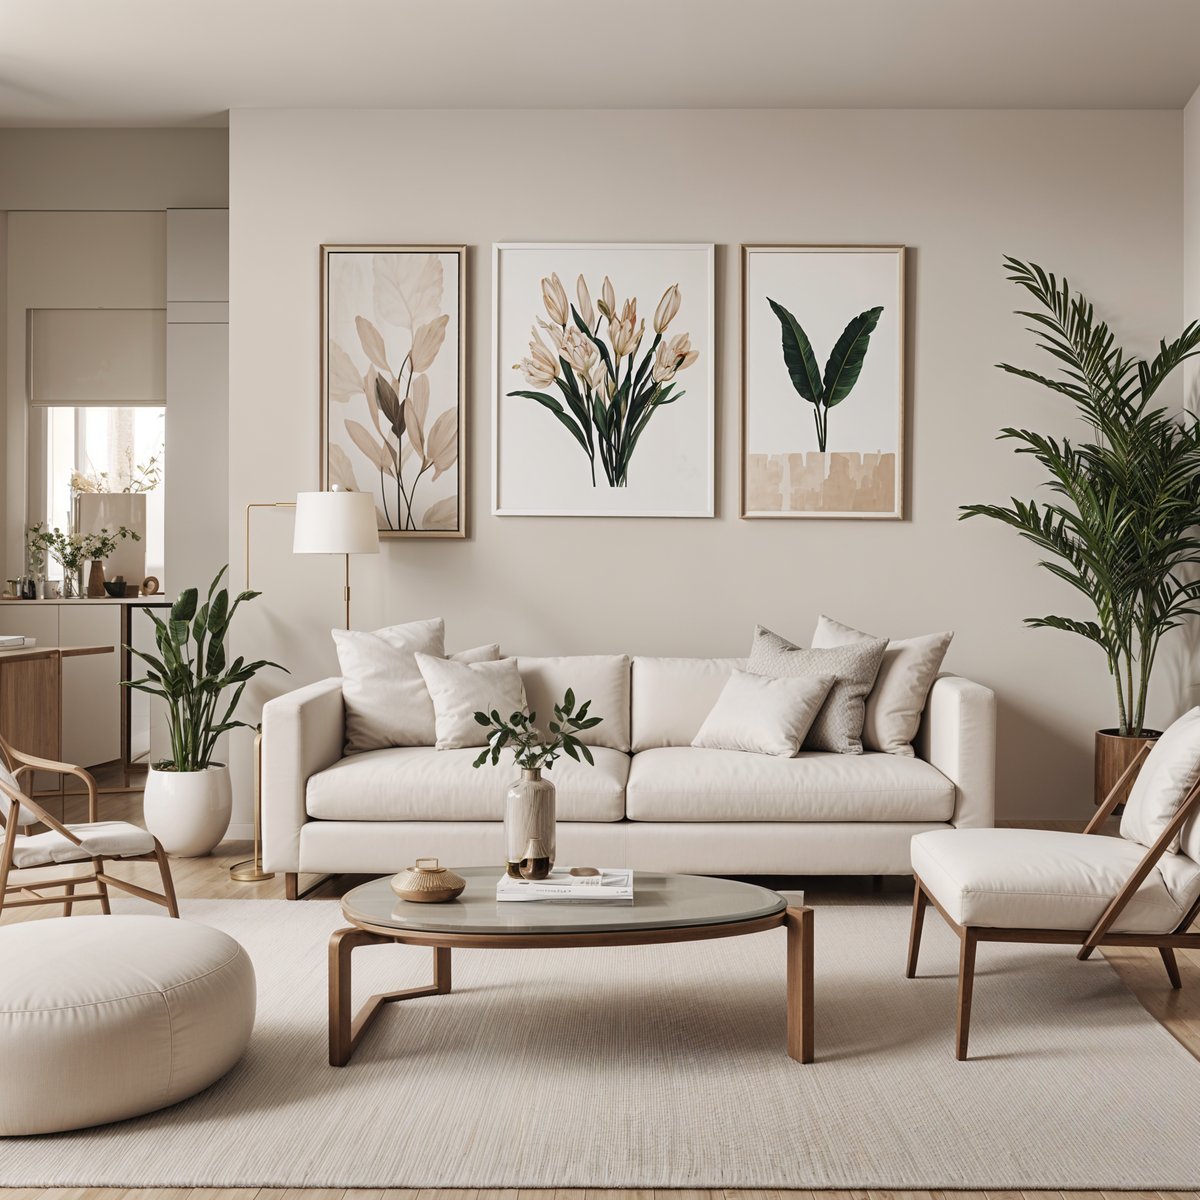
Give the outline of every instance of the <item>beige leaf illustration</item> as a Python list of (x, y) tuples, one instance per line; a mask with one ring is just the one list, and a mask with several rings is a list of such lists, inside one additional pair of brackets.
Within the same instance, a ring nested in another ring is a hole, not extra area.
[(352, 462), (342, 447), (335, 443), (330, 443), (328, 450), (329, 482), (349, 491), (356, 491), (360, 490), (354, 471)]
[(363, 390), (362, 378), (351, 357), (336, 341), (330, 338), (329, 345), (328, 375), (330, 397), (336, 401), (343, 402)]
[(422, 428), (424, 428), (428, 411), (430, 388), (428, 377), (422, 373), (412, 378), (408, 399), (408, 405), (417, 407), (418, 417)]
[(358, 449), (365, 455), (375, 468), (387, 474), (394, 474), (391, 458), (384, 446), (380, 443), (357, 421), (348, 419), (344, 422), (347, 433)]
[(433, 478), (434, 480), (456, 463), (458, 451), (458, 429), (457, 410), (451, 409), (444, 412), (435, 420), (426, 440), (425, 457), (435, 468)]
[(438, 501), (425, 511), (419, 527), (426, 530), (456, 530), (458, 526), (458, 496), (451, 496)]
[(421, 326), (414, 332), (411, 354), (412, 370), (417, 373), (427, 371), (435, 359), (443, 343), (449, 318), (444, 313), (431, 322)]
[(382, 253), (373, 256), (374, 280), (373, 298), (377, 315), (385, 321), (412, 330), (432, 320), (441, 309), (443, 289), (443, 273), (441, 264), (436, 255), (405, 253)]
[(363, 316), (359, 315), (355, 319), (355, 324), (363, 350), (372, 364), (381, 371), (390, 374), (390, 367), (387, 360), (385, 344), (383, 338), (374, 324)]
[[(417, 412), (411, 394), (404, 408), (404, 414), (405, 428), (409, 442), (422, 457), (422, 466), (428, 465), (425, 454), (423, 424), (421, 415)], [(425, 379), (424, 375), (418, 378)]]
[(402, 472), (406, 469), (408, 464), (412, 459), (414, 455), (414, 451), (411, 442), (406, 440), (404, 444), (400, 459), (400, 468)]
[(377, 397), (376, 383), (379, 376), (377, 369), (372, 365), (364, 379), (364, 389), (371, 418), (376, 430), (382, 436), (382, 429), (380, 423), (380, 414)]

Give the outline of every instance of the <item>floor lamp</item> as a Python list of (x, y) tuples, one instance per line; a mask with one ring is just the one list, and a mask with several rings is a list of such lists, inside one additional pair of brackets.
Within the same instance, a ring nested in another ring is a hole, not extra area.
[[(350, 628), (350, 588), (349, 555), (364, 553), (379, 553), (377, 519), (373, 496), (369, 493), (349, 492), (335, 487), (332, 491), (300, 492), (295, 501), (248, 505), (246, 511), (246, 587), (250, 587), (250, 514), (254, 508), (294, 508), (296, 513), (293, 554), (338, 554), (345, 558), (343, 595), (346, 629)], [(274, 872), (265, 872), (262, 867), (261, 814), (261, 733), (255, 740), (253, 857), (230, 867), (230, 878), (242, 882), (257, 882), (274, 878)]]

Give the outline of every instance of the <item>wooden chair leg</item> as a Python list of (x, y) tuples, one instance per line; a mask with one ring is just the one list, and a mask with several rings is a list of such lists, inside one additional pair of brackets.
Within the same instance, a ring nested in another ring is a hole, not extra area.
[(961, 934), (960, 947), (960, 962), (958, 988), (958, 1004), (956, 1038), (956, 1058), (960, 1061), (966, 1060), (967, 1056), (974, 978), (977, 938), (975, 931), (966, 927)]
[(906, 971), (906, 978), (915, 978), (917, 965), (922, 934), (925, 911), (928, 904), (928, 898), (919, 879), (916, 878), (910, 932), (910, 940)]
[(107, 883), (103, 877), (105, 864), (103, 858), (93, 859), (93, 867), (96, 878), (96, 885), (101, 897), (100, 902), (102, 915), (111, 915), (110, 900)]
[(179, 918), (179, 911), (168, 858), (160, 843), (155, 839), (155, 857), (159, 867), (167, 909), (170, 917)]
[(74, 882), (68, 882), (64, 887), (64, 892), (63, 915), (68, 918), (72, 915), (75, 886)]
[(9, 818), (6, 826), (3, 846), (0, 850), (0, 913), (2, 913), (8, 890), (8, 880), (12, 862), (17, 832), (15, 817), (15, 805), (13, 805), (14, 812)]
[(1182, 983), (1174, 948), (1164, 946), (1159, 948), (1159, 952), (1168, 975), (1172, 988), (1177, 990), (1182, 988)]

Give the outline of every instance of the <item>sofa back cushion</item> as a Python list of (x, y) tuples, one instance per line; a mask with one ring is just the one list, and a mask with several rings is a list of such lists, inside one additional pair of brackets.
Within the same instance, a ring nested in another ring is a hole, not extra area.
[(735, 669), (745, 669), (746, 660), (739, 658), (684, 658), (635, 656), (632, 661), (631, 742), (633, 752), (672, 746), (690, 746)]
[(573, 691), (577, 707), (590, 700), (589, 717), (602, 717), (600, 724), (577, 735), (579, 741), (590, 746), (604, 747), (628, 753), (630, 749), (630, 658), (624, 655), (591, 655), (586, 656), (535, 657), (519, 656), (516, 662), (524, 684), (529, 711), (536, 714), (536, 724), (544, 733), (553, 717), (553, 706), (561, 702), (568, 688)]

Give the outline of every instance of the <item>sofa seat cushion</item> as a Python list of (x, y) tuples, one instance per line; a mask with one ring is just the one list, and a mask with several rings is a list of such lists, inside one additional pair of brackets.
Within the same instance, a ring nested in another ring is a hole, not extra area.
[[(912, 868), (944, 911), (960, 925), (1013, 929), (1090, 930), (1144, 857), (1145, 848), (1120, 838), (1055, 831), (1022, 829), (952, 829), (922, 833), (911, 839)], [(1113, 932), (1164, 933), (1174, 929), (1200, 894), (1200, 867), (1184, 855), (1166, 855), (1157, 864), (1113, 925)]]
[(925, 761), (884, 754), (844, 755), (825, 753), (803, 753), (792, 759), (726, 750), (685, 747), (666, 747), (637, 753), (632, 760), (627, 789), (626, 810), (632, 820), (676, 822), (869, 821), (946, 821), (954, 814), (955, 785)]
[[(306, 789), (307, 815), (317, 819), (371, 821), (497, 821), (503, 819), (505, 792), (520, 772), (508, 755), (495, 767), (473, 768), (478, 749), (436, 750), (431, 747), (388, 748), (347, 757), (309, 778)], [(557, 787), (556, 809), (558, 821), (608, 822), (621, 820), (624, 814), (624, 793), (629, 767), (628, 755), (599, 746), (592, 750), (595, 767), (561, 757), (547, 775)]]

